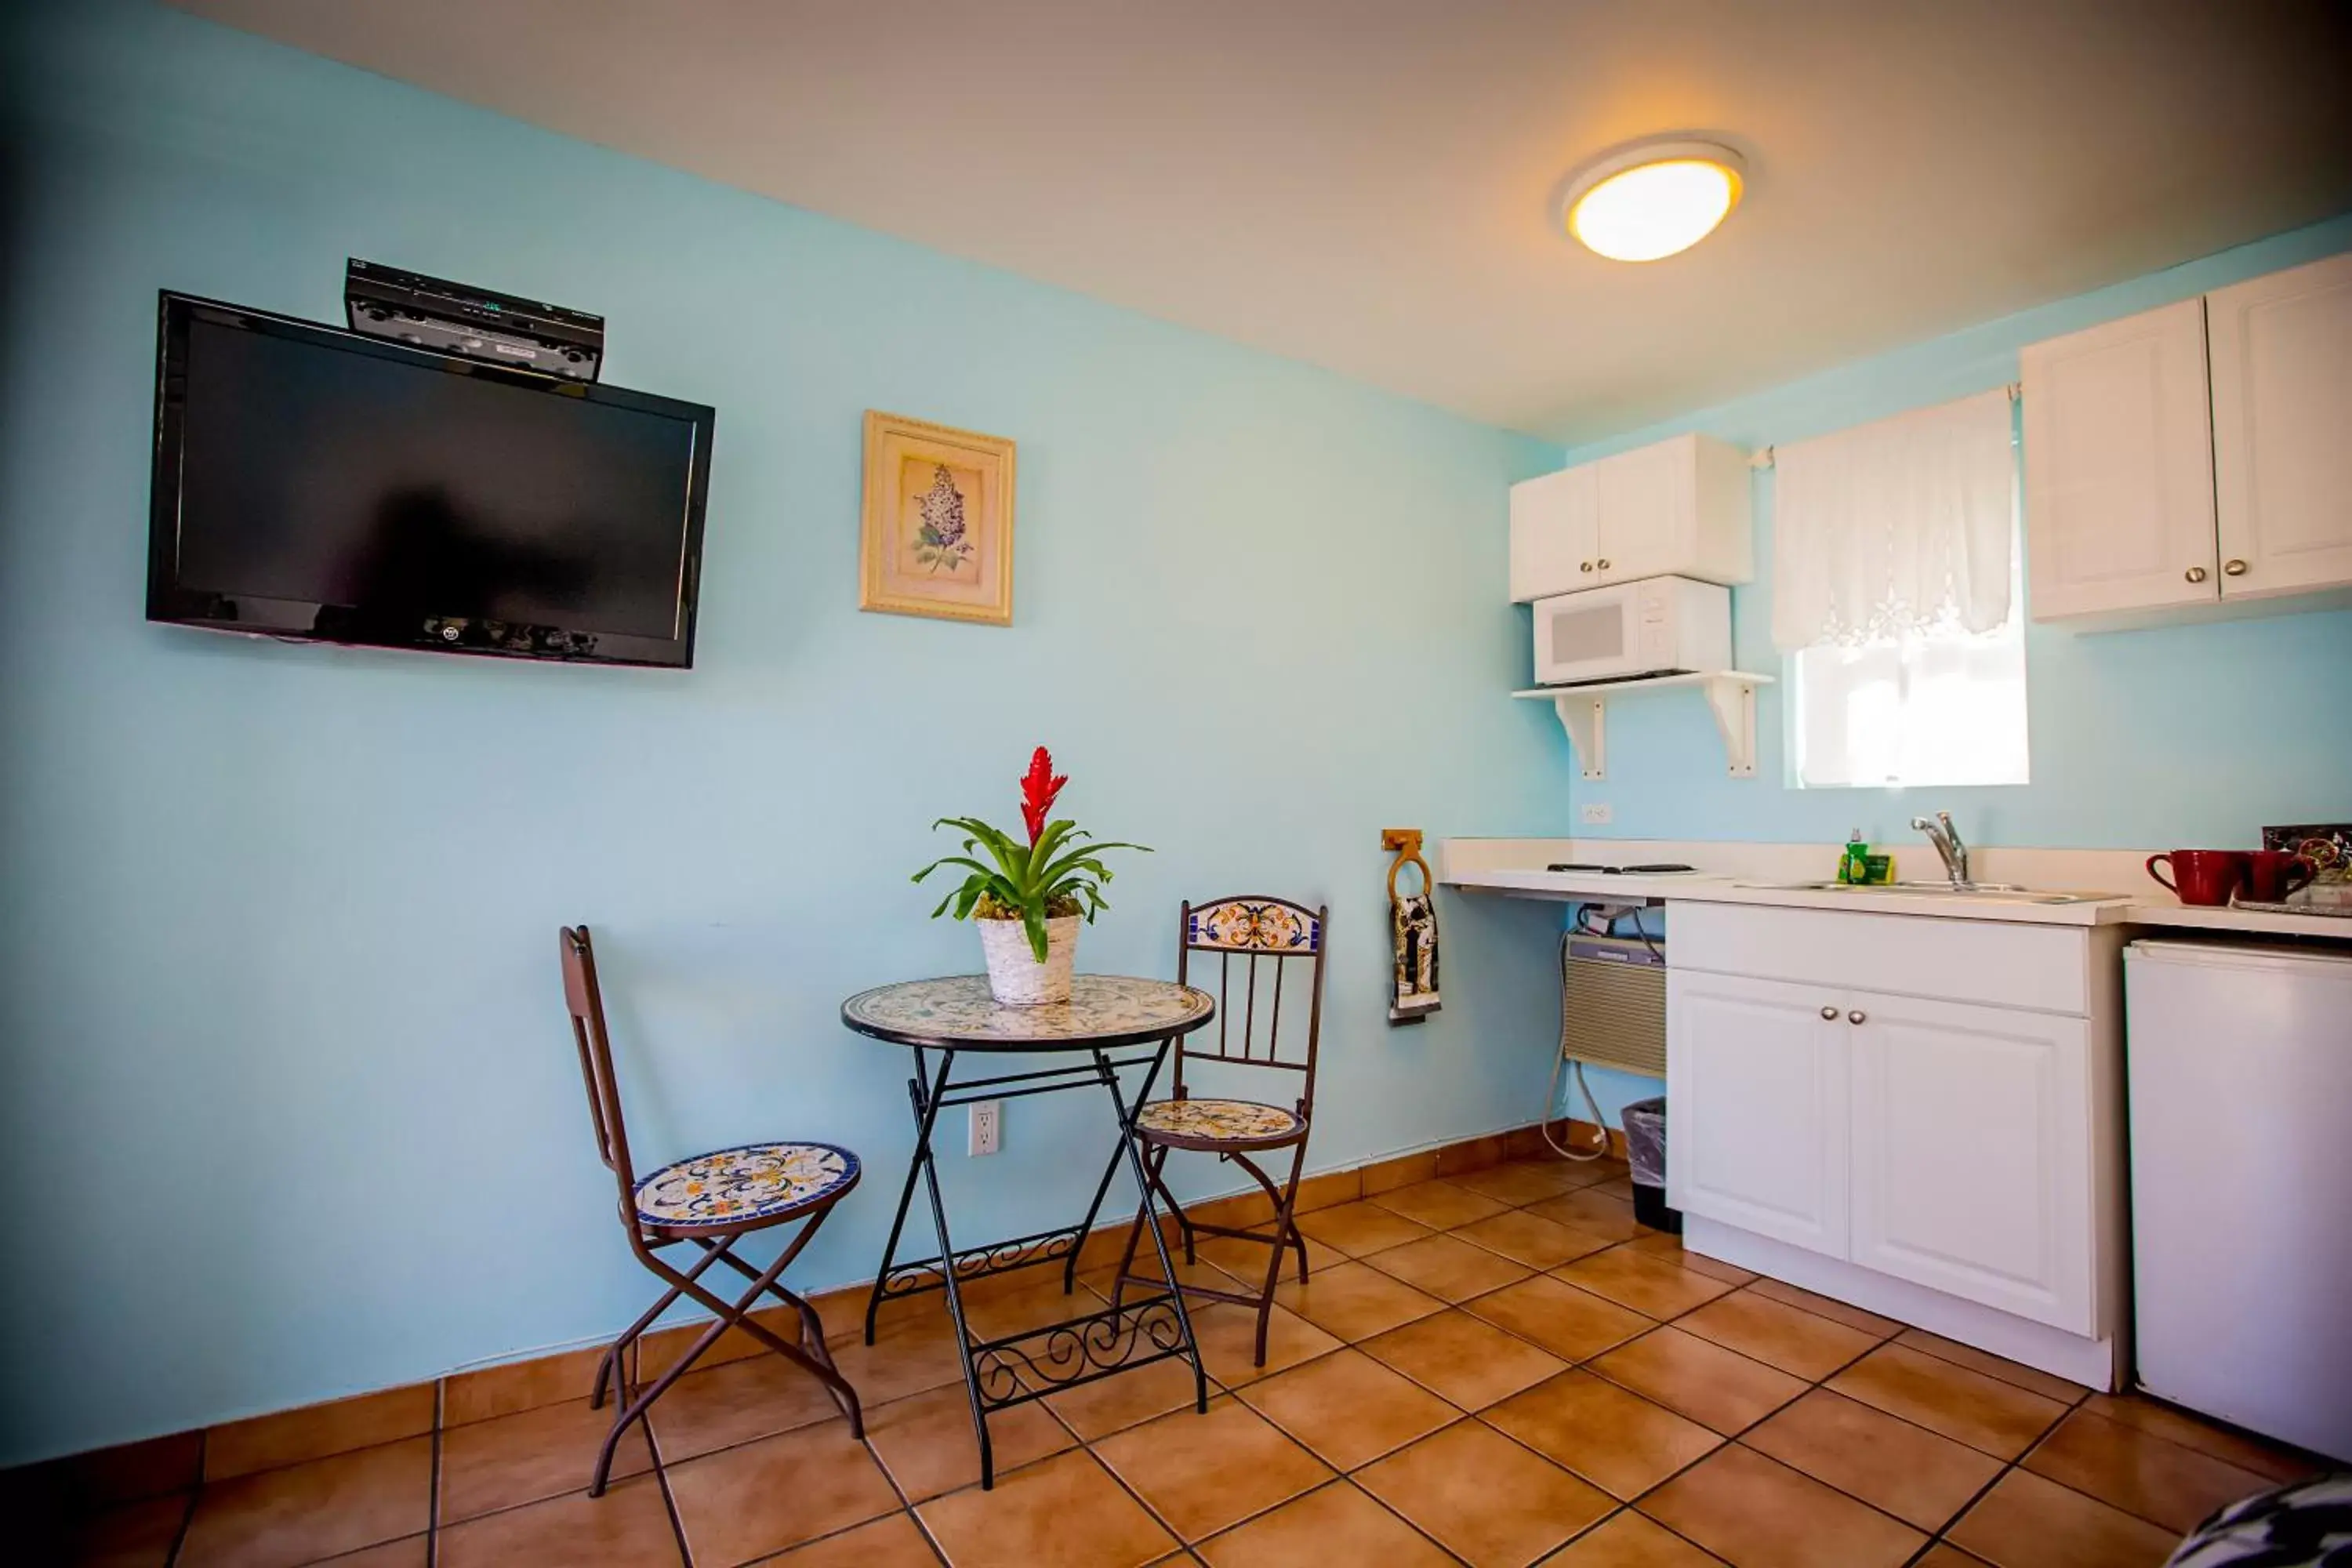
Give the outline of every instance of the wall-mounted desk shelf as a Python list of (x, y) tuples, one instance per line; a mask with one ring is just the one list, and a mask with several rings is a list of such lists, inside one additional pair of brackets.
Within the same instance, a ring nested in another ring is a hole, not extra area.
[(1582, 778), (1595, 781), (1605, 777), (1605, 715), (1608, 703), (1617, 697), (1636, 692), (1689, 687), (1703, 691), (1723, 738), (1730, 777), (1755, 777), (1757, 771), (1756, 688), (1773, 683), (1775, 677), (1735, 670), (1694, 672), (1620, 681), (1515, 691), (1514, 698), (1550, 701), (1578, 755)]

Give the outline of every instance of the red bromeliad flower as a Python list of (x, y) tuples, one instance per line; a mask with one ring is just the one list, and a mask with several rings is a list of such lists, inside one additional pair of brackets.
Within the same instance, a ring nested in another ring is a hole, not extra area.
[(1029, 769), (1022, 781), (1023, 814), (1031, 844), (1035, 844), (1047, 825), (1047, 815), (1056, 796), (1068, 781), (1066, 776), (1055, 776), (1052, 772), (1052, 760), (1048, 750), (1041, 745), (1034, 752)]

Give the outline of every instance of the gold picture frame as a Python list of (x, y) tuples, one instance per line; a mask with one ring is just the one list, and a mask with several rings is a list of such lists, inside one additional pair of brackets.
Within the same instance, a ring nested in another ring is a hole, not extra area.
[(870, 409), (865, 414), (860, 609), (1009, 626), (1012, 619), (1015, 442)]

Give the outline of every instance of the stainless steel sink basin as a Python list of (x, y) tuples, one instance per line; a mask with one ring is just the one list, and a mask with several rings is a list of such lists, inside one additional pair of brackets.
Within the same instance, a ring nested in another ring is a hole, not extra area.
[(1749, 882), (1737, 885), (1762, 889), (1831, 892), (1864, 897), (1894, 894), (1986, 900), (2043, 904), (2067, 904), (2098, 900), (2114, 895), (2042, 890), (2018, 885), (1977, 882), (1957, 887), (1948, 881), (1901, 881), (1891, 884), (1858, 885), (1831, 881), (1807, 881), (1789, 883)]

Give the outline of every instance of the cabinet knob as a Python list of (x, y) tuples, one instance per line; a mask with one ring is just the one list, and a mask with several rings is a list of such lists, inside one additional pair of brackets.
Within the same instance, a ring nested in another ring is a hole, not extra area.
[(1849, 1022), (1854, 1025), (1861, 1025), (1866, 1022), (1866, 1014), (1860, 1010), (1853, 1010), (1849, 1012), (1847, 1016)]
[[(2245, 574), (2248, 570), (2248, 563), (2241, 559), (2232, 559), (2226, 562), (2222, 568), (2226, 575), (2240, 576)], [(1601, 563), (1604, 568), (1608, 563), (1604, 561)]]
[(1821, 1016), (1827, 1021), (1834, 1021), (1838, 1016), (1838, 1011), (1833, 1005), (1824, 1005), (1821, 1010)]
[(1591, 574), (1594, 569), (1594, 563), (1589, 560), (1580, 563), (1580, 571)]
[(1601, 558), (1597, 561), (1597, 565), (1600, 570), (1605, 571), (1611, 569), (1612, 563), (1607, 558)]
[(2184, 574), (2187, 581), (2192, 584), (2199, 584), (2204, 582), (2208, 575), (2207, 570), (2201, 566), (2191, 566)]

